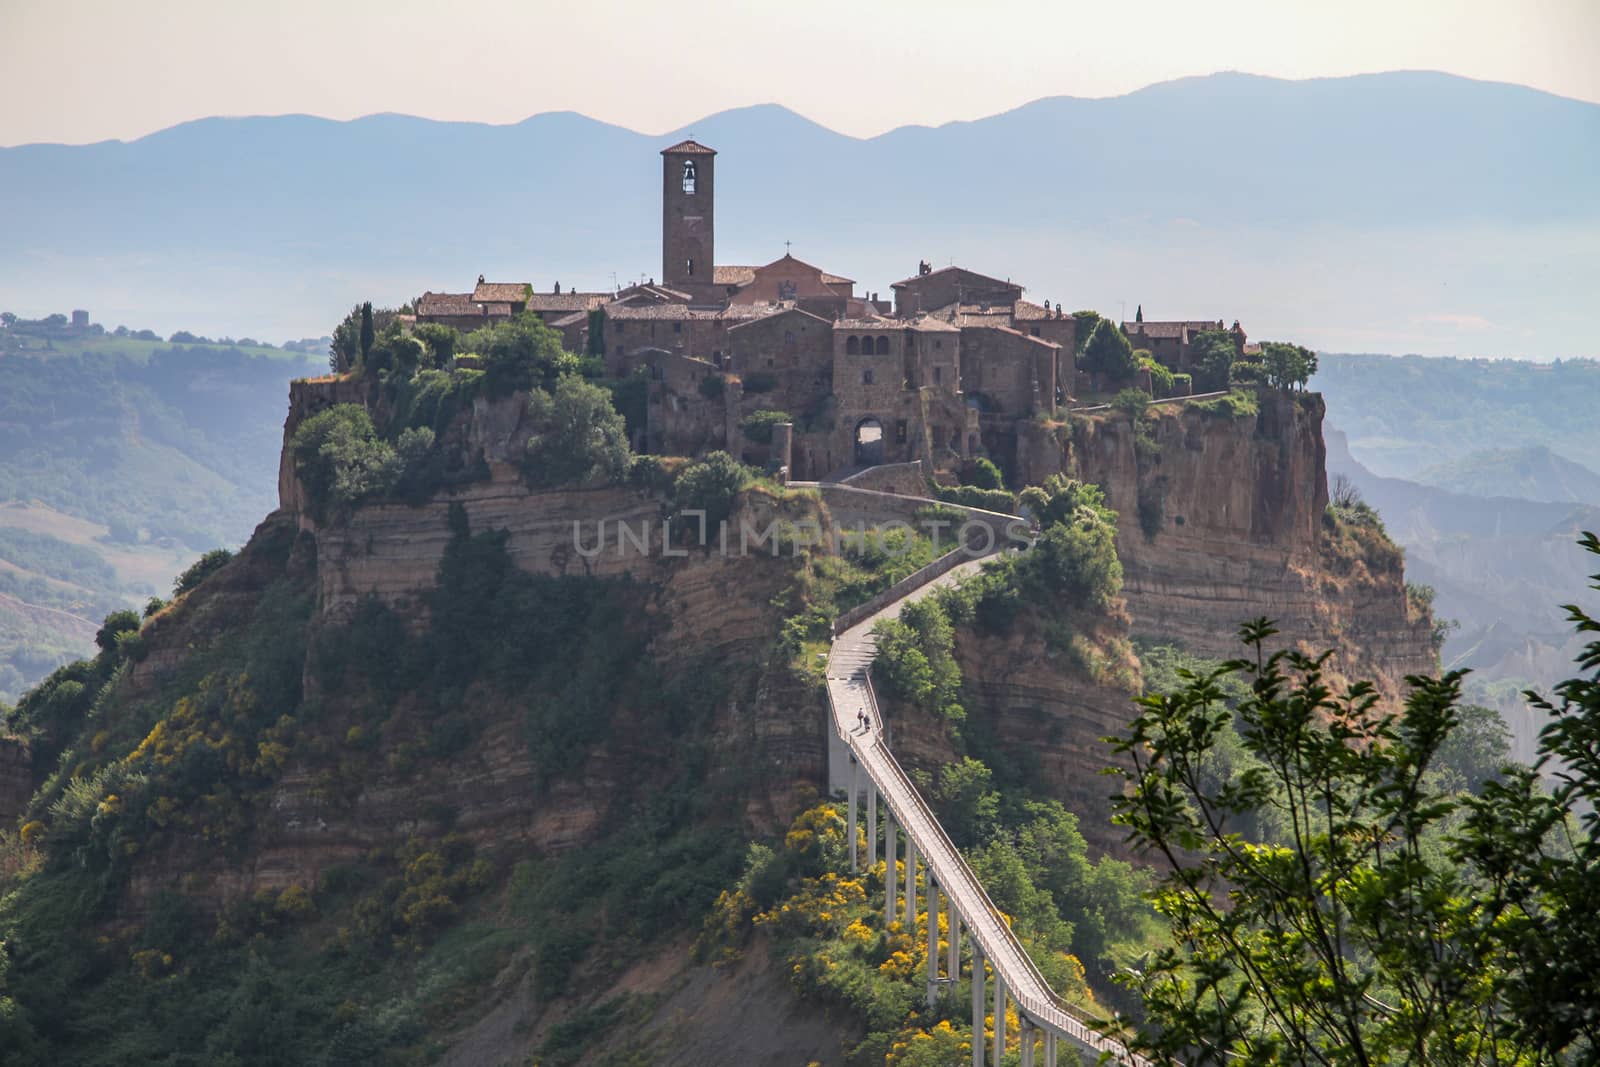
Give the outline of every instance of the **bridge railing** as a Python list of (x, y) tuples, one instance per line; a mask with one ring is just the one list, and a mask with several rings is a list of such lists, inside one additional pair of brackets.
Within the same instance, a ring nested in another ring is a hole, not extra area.
[[(934, 854), (954, 871), (934, 871), (948, 896), (956, 881), (962, 894), (976, 900), (988, 922), (983, 925), (988, 936), (981, 936), (971, 915), (963, 917), (1012, 996), (1035, 1021), (1060, 1030), (1087, 1047), (1110, 1052), (1125, 1062), (1130, 1055), (1121, 1043), (1092, 1029), (1081, 1011), (1057, 995), (1011, 928), (1007, 917), (991, 898), (916, 787), (882, 739), (882, 719), (869, 671), (865, 678), (869, 711), (874, 723), (871, 748), (895, 778), (894, 784), (875, 780), (872, 760), (864, 758), (859, 738), (846, 733), (844, 737), (908, 835), (919, 824), (935, 837), (939, 847), (932, 850), (925, 841), (917, 841), (925, 862), (932, 868)], [(914, 807), (919, 818), (911, 819), (906, 811), (895, 811), (902, 796)], [(1024, 968), (1028, 981), (1001, 964), (1004, 956), (1012, 957), (1007, 963)], [(1043, 991), (1047, 999), (1041, 1000), (1032, 990)], [(1002, 952), (996, 938), (1010, 951)]]

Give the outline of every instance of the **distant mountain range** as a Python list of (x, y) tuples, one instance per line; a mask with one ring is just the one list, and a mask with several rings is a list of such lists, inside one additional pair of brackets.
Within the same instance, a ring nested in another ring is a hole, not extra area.
[(1179, 80), (1111, 99), (1049, 98), (979, 121), (900, 129), (866, 140), (842, 136), (772, 104), (724, 112), (656, 137), (566, 113), (542, 114), (511, 126), (437, 122), (392, 114), (340, 122), (302, 116), (198, 120), (128, 143), (0, 148), (0, 199), (7, 203), (0, 281), (9, 309), (32, 316), (91, 303), (96, 319), (166, 330), (241, 331), (274, 339), (319, 334), (359, 297), (399, 303), (425, 289), (463, 289), (477, 276), (596, 288), (659, 271), (658, 149), (688, 133), (718, 149), (718, 260), (727, 263), (767, 262), (793, 240), (795, 254), (883, 292), (922, 258), (959, 261), (1027, 283), (1033, 298), (1155, 317), (1240, 317), (1255, 337), (1291, 336), (1321, 348), (1561, 356), (1600, 352), (1593, 294), (1600, 240), (1600, 107), (1519, 87), (1419, 72), (1293, 82), (1230, 73)]
[(1537, 501), (1600, 504), (1600, 475), (1584, 466), (1566, 459), (1542, 445), (1517, 448), (1495, 449), (1474, 452), (1461, 459), (1427, 468), (1417, 475), (1417, 481), (1456, 492), (1485, 497), (1514, 497)]

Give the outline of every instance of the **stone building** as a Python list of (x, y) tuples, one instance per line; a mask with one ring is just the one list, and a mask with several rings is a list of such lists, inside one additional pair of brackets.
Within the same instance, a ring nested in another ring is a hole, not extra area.
[(612, 293), (536, 292), (528, 284), (479, 281), (472, 294), (423, 294), (417, 318), (470, 328), (531, 311), (561, 333), (568, 350), (602, 352), (608, 375), (623, 377), (643, 372), (649, 379), (645, 448), (686, 455), (722, 447), (754, 463), (767, 456), (766, 443), (746, 439), (742, 428), (756, 411), (789, 414), (793, 431), (778, 435), (789, 447), (788, 463), (794, 477), (819, 478), (859, 466), (921, 459), (933, 470), (948, 469), (979, 452), (993, 451), (1004, 465), (1017, 421), (1052, 412), (1067, 401), (1075, 376), (1076, 321), (1059, 307), (1026, 301), (1022, 285), (954, 265), (936, 270), (923, 261), (916, 274), (893, 284), (893, 304), (855, 291), (855, 281), (786, 253), (763, 265), (720, 265), (715, 262), (715, 187), (717, 152), (691, 139), (662, 150), (662, 275)]
[(1122, 329), (1134, 349), (1147, 349), (1156, 360), (1173, 371), (1188, 372), (1193, 364), (1193, 343), (1202, 332), (1227, 331), (1232, 337), (1238, 354), (1244, 354), (1247, 337), (1238, 320), (1234, 320), (1231, 328), (1225, 327), (1222, 320), (1143, 321), (1140, 317), (1134, 321), (1121, 323)]

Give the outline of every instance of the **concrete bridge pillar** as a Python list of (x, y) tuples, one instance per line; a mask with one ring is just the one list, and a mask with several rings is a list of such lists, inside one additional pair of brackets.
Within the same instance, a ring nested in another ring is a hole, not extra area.
[(886, 812), (884, 821), (886, 870), (884, 878), (886, 899), (885, 904), (885, 928), (896, 919), (896, 895), (897, 883), (896, 856), (896, 829), (892, 814)]
[(857, 808), (860, 783), (860, 763), (852, 757), (850, 785), (847, 806), (847, 834), (850, 871), (855, 874), (858, 870), (857, 818)]
[(867, 828), (867, 867), (872, 867), (877, 862), (877, 840), (878, 830), (877, 807), (877, 789), (869, 779), (867, 794), (867, 808), (866, 812)]
[(1046, 1029), (1044, 1039), (1043, 1062), (1044, 1067), (1057, 1067), (1057, 1035), (1052, 1031)]
[(1036, 1038), (1035, 1031), (1030, 1021), (1025, 1016), (1020, 1023), (1020, 1067), (1034, 1067), (1035, 1040)]
[(984, 968), (983, 953), (975, 937), (972, 941), (971, 964), (972, 1031), (971, 1043), (972, 1067), (984, 1067), (984, 1017), (985, 1013)]
[(993, 998), (993, 1062), (997, 1065), (1002, 1065), (1005, 1051), (1006, 1009), (1007, 1001), (1004, 980), (997, 970), (993, 976), (994, 993)]
[(916, 847), (908, 831), (905, 842), (905, 913), (904, 924), (909, 935), (914, 938), (916, 933), (915, 929), (917, 902), (916, 877)]
[(937, 1001), (939, 974), (939, 933), (938, 929), (939, 893), (930, 867), (926, 878), (928, 956), (927, 967), (926, 997), (928, 1006), (933, 1009)]

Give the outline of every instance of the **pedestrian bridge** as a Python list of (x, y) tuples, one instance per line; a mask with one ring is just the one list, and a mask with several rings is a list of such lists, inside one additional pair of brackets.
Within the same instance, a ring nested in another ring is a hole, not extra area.
[[(830, 745), (830, 788), (846, 794), (851, 869), (859, 869), (856, 825), (864, 821), (868, 867), (876, 863), (880, 841), (886, 863), (884, 912), (886, 924), (899, 916), (914, 938), (920, 861), (926, 900), (928, 949), (927, 996), (932, 1005), (942, 984), (958, 981), (965, 965), (971, 978), (973, 1026), (972, 1065), (985, 1065), (984, 1014), (989, 1007), (995, 1024), (989, 1064), (1000, 1065), (1006, 1045), (1006, 1006), (1014, 1003), (1020, 1020), (1021, 1067), (1034, 1067), (1039, 1052), (1045, 1067), (1056, 1067), (1060, 1042), (1097, 1059), (1104, 1054), (1121, 1063), (1149, 1067), (1148, 1061), (1130, 1052), (1121, 1041), (1093, 1030), (1081, 1012), (1066, 1003), (1051, 988), (891, 752), (869, 674), (877, 646), (872, 631), (878, 620), (897, 617), (903, 605), (971, 574), (1003, 548), (991, 547), (984, 557), (973, 558), (965, 547), (945, 555), (894, 586), (886, 603), (868, 602), (876, 608), (863, 617), (860, 608), (839, 618), (827, 666), (827, 686), (834, 733)], [(948, 942), (944, 960), (940, 959), (938, 919), (941, 900), (947, 914)], [(903, 836), (904, 885), (897, 885), (896, 854)]]

